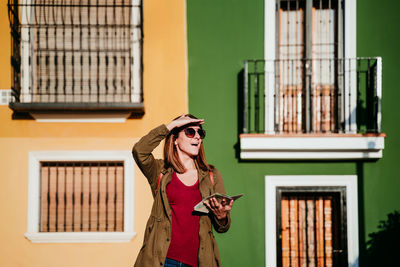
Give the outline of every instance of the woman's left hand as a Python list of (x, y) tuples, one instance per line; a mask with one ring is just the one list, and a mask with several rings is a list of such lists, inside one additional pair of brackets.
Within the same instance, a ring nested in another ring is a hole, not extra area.
[(228, 201), (225, 199), (222, 200), (221, 203), (218, 202), (216, 198), (212, 197), (209, 201), (204, 202), (204, 203), (214, 214), (218, 220), (222, 220), (226, 218), (228, 212), (232, 209), (233, 203), (235, 201), (231, 200), (230, 200), (229, 204)]

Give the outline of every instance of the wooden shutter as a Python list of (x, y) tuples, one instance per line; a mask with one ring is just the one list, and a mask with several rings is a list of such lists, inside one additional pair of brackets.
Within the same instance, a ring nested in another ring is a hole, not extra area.
[(333, 211), (333, 200), (334, 196), (325, 194), (309, 196), (291, 194), (282, 196), (280, 205), (281, 209), (280, 223), (281, 227), (281, 257), (282, 267), (315, 267), (328, 267), (333, 266), (333, 229), (340, 229), (340, 226), (335, 225), (332, 217)]
[(116, 231), (120, 232), (124, 230), (124, 174), (123, 163), (112, 162), (42, 162), (41, 169), (41, 193), (40, 232), (85, 232), (89, 231), (100, 232), (111, 232)]

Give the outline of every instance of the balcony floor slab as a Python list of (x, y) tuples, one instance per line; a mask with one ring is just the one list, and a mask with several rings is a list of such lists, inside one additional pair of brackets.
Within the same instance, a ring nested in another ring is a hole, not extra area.
[(93, 103), (30, 103), (10, 102), (9, 107), (14, 111), (13, 118), (16, 119), (34, 119), (41, 122), (123, 122), (128, 118), (134, 118), (143, 116), (144, 112), (144, 107), (143, 103)]
[(283, 135), (247, 134), (240, 135), (240, 158), (243, 160), (340, 160), (363, 159), (377, 159), (382, 158), (384, 144), (385, 134), (337, 134), (327, 135), (319, 134)]

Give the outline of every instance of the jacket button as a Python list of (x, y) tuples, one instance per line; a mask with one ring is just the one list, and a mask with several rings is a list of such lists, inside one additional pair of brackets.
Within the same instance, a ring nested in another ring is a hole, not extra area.
[(171, 239), (167, 238), (166, 241), (169, 242), (170, 240)]
[(157, 222), (161, 222), (161, 218), (157, 218)]
[(201, 247), (202, 250), (204, 250), (204, 247)]
[(160, 266), (163, 266), (163, 264), (164, 263), (160, 262)]

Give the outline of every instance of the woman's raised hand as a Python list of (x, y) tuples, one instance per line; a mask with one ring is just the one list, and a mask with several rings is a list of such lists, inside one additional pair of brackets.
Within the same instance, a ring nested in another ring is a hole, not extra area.
[(187, 124), (193, 123), (198, 124), (202, 124), (204, 123), (204, 119), (195, 119), (185, 116), (185, 114), (182, 115), (182, 116), (177, 119), (172, 121), (167, 125), (166, 126), (170, 132), (173, 128), (178, 128)]

